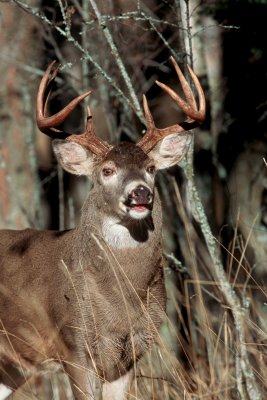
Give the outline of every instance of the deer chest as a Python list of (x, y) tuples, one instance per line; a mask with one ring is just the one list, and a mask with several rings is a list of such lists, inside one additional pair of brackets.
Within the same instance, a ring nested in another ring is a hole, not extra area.
[(105, 312), (103, 315), (103, 302), (102, 305), (102, 311), (96, 315), (98, 325), (93, 339), (91, 342), (91, 351), (98, 369), (98, 373), (104, 376), (109, 380), (113, 380), (130, 369), (135, 361), (141, 358), (144, 353), (148, 350), (158, 334), (159, 328), (165, 313), (165, 305), (166, 301), (164, 285), (161, 273), (153, 282), (151, 286), (146, 290), (145, 296), (138, 295), (136, 291), (132, 296), (119, 297), (111, 303), (106, 303)]

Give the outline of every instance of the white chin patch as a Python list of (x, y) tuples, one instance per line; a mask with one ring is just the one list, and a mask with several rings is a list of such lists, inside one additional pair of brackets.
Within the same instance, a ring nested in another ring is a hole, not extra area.
[(150, 210), (146, 208), (148, 207), (142, 206), (135, 206), (128, 209), (128, 214), (131, 218), (136, 219), (143, 219), (147, 217), (150, 213)]
[(8, 397), (12, 392), (11, 390), (4, 385), (2, 384), (0, 384), (0, 400), (4, 400), (8, 398)]

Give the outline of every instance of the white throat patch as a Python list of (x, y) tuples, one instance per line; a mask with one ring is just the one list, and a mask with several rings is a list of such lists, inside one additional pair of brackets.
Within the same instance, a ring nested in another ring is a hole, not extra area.
[(105, 240), (108, 244), (114, 248), (122, 249), (125, 248), (134, 248), (142, 244), (134, 239), (131, 235), (128, 229), (113, 218), (107, 218), (103, 220), (102, 230), (103, 236)]

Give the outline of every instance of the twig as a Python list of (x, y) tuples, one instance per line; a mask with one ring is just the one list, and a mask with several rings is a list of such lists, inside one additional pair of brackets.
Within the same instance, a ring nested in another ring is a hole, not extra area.
[(164, 255), (168, 260), (170, 262), (169, 264), (169, 268), (174, 271), (176, 272), (183, 273), (188, 273), (188, 271), (187, 267), (182, 264), (182, 262), (177, 259), (173, 254), (169, 254), (165, 252)]
[(106, 25), (101, 22), (101, 15), (96, 3), (94, 0), (89, 0), (99, 22), (99, 25), (102, 27), (103, 33), (111, 50), (111, 53), (115, 60), (118, 66), (120, 71), (128, 90), (129, 94), (134, 106), (137, 115), (141, 122), (145, 123), (144, 115), (139, 103), (138, 99), (136, 95), (130, 78), (123, 63), (117, 48), (114, 42), (110, 31)]
[[(62, 36), (66, 38), (66, 40), (71, 41), (76, 48), (83, 54), (82, 60), (86, 60), (90, 62), (95, 68), (114, 89), (117, 96), (123, 104), (128, 110), (133, 108), (130, 100), (122, 91), (117, 85), (114, 81), (93, 58), (88, 51), (84, 49), (82, 45), (72, 36), (70, 32), (66, 33), (65, 30), (54, 24), (44, 15), (35, 8), (33, 8), (24, 3), (19, 0), (11, 0), (25, 11), (39, 18), (59, 32)], [(142, 116), (141, 122), (144, 123), (144, 119)], [(64, 12), (64, 8), (62, 11)]]
[[(191, 210), (194, 216), (199, 223), (203, 235), (214, 267), (211, 272), (218, 284), (231, 310), (234, 320), (237, 337), (237, 343), (236, 370), (241, 369), (245, 382), (248, 395), (250, 400), (261, 400), (262, 397), (255, 378), (252, 367), (249, 360), (245, 342), (245, 337), (244, 322), (247, 315), (247, 310), (243, 308), (236, 293), (229, 282), (225, 273), (221, 258), (219, 249), (211, 231), (205, 212), (193, 179), (193, 168), (192, 155), (190, 153), (183, 168), (188, 180), (188, 190), (191, 202), (195, 207)], [(184, 0), (181, 4), (185, 6), (185, 15), (181, 17), (186, 17), (186, 22), (182, 22), (188, 29), (187, 43), (191, 62), (193, 58), (192, 51), (192, 41), (189, 5), (189, 0)], [(241, 392), (240, 380), (240, 376), (237, 376), (239, 393), (242, 399), (244, 399), (243, 388)], [(190, 150), (193, 148), (190, 145)]]
[[(129, 21), (129, 20), (137, 22), (142, 21), (140, 22), (145, 22), (149, 20), (151, 22), (154, 24), (164, 25), (175, 28), (181, 29), (178, 25), (165, 20), (162, 20), (149, 16), (142, 11), (141, 10), (139, 11), (135, 11), (124, 13), (120, 15), (114, 15), (116, 16), (108, 15), (101, 15), (101, 23), (112, 22)], [(85, 24), (88, 26), (92, 25), (96, 22), (94, 21), (85, 21)]]
[[(249, 360), (245, 343), (244, 322), (245, 318), (247, 318), (247, 310), (242, 307), (236, 293), (228, 281), (222, 264), (220, 258), (219, 249), (214, 238), (209, 226), (206, 215), (204, 210), (196, 188), (193, 183), (192, 187), (193, 191), (193, 196), (195, 207), (195, 211), (212, 260), (214, 265), (212, 272), (226, 300), (232, 311), (236, 329), (239, 348), (236, 348), (240, 355), (240, 363), (243, 375), (245, 379), (247, 391), (250, 399), (253, 400), (258, 400), (263, 399), (261, 395), (256, 382), (252, 367)], [(239, 357), (235, 359), (239, 361)], [(240, 393), (241, 397), (242, 393)]]
[(173, 57), (176, 58), (177, 58), (177, 54), (169, 44), (168, 42), (157, 28), (154, 23), (153, 19), (148, 16), (143, 12), (141, 12), (141, 14), (146, 22), (148, 22), (151, 27), (157, 34), (163, 43), (170, 52)]

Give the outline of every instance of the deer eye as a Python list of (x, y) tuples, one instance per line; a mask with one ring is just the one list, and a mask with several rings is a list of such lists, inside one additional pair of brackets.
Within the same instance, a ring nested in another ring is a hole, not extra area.
[(115, 172), (115, 170), (111, 168), (107, 167), (103, 168), (102, 172), (105, 177), (107, 177), (113, 175)]
[(155, 169), (156, 171), (155, 166), (151, 165), (152, 166), (148, 166), (146, 170), (148, 173), (152, 175), (155, 174)]

